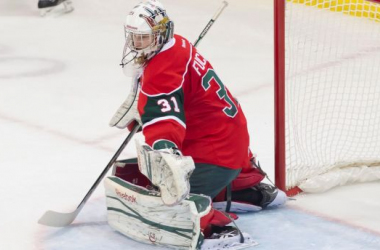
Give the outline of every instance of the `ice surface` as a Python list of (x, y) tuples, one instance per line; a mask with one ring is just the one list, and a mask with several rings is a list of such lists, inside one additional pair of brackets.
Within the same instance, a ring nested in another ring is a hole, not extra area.
[[(103, 186), (99, 187), (71, 226), (59, 229), (38, 225), (37, 221), (44, 212), (49, 209), (61, 212), (70, 212), (74, 210), (124, 139), (127, 132), (108, 127), (109, 119), (124, 100), (128, 92), (130, 79), (126, 78), (118, 65), (121, 58), (124, 37), (122, 25), (125, 15), (138, 1), (110, 1), (90, 0), (74, 1), (75, 11), (57, 18), (40, 18), (37, 8), (37, 1), (14, 0), (1, 0), (0, 5), (0, 179), (0, 249), (8, 250), (53, 249), (159, 249), (135, 242), (115, 232), (107, 225)], [(252, 150), (258, 154), (261, 164), (273, 179), (273, 38), (273, 11), (272, 0), (237, 0), (231, 2), (198, 47), (201, 53), (211, 61), (223, 81), (238, 98), (248, 118)], [(285, 208), (241, 216), (237, 223), (261, 244), (254, 249), (343, 249), (380, 249), (380, 182), (338, 188), (320, 195), (307, 195), (299, 197)], [(181, 0), (163, 0), (165, 5), (174, 21), (176, 32), (194, 41), (219, 5), (221, 1)], [(130, 143), (122, 157), (135, 156), (134, 144)]]

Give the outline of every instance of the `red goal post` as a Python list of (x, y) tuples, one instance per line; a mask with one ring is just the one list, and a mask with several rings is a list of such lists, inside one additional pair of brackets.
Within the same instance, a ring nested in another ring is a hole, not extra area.
[(274, 18), (275, 126), (275, 181), (277, 186), (292, 196), (303, 191), (312, 192), (321, 192), (336, 186), (356, 182), (380, 180), (380, 0), (274, 0)]

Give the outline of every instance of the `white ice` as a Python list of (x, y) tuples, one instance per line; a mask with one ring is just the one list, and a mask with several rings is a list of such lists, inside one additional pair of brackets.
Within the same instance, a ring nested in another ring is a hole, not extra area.
[[(160, 249), (156, 247), (138, 243), (115, 232), (107, 225), (104, 190), (101, 184), (72, 225), (57, 229), (40, 225), (36, 222), (44, 212), (50, 209), (61, 212), (70, 212), (74, 210), (128, 133), (108, 126), (109, 120), (128, 93), (130, 80), (123, 75), (119, 65), (124, 42), (123, 23), (125, 15), (138, 2), (117, 0), (110, 1), (90, 0), (74, 1), (75, 12), (58, 17), (43, 18), (38, 15), (37, 0), (1, 0), (0, 5), (0, 226), (0, 250), (19, 250), (42, 249), (51, 250), (76, 249)], [(273, 117), (273, 5), (271, 0), (234, 0), (220, 17), (198, 47), (201, 53), (211, 61), (223, 81), (238, 98), (242, 105), (249, 123), (252, 149), (257, 153), (262, 165), (273, 179), (274, 152)], [(323, 194), (298, 196), (284, 208), (243, 215), (237, 222), (241, 229), (250, 233), (260, 244), (254, 249), (317, 250), (380, 249), (380, 182), (337, 188)], [(220, 4), (219, 0), (204, 1), (162, 0), (175, 23), (176, 32), (194, 41)], [(122, 158), (131, 157), (136, 153), (132, 142), (125, 151)]]

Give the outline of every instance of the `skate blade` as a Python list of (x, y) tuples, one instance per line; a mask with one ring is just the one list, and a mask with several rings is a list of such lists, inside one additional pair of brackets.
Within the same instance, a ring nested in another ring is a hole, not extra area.
[(56, 6), (40, 9), (40, 15), (43, 17), (54, 17), (62, 15), (68, 13), (72, 12), (74, 9), (74, 8), (71, 1), (66, 1)]

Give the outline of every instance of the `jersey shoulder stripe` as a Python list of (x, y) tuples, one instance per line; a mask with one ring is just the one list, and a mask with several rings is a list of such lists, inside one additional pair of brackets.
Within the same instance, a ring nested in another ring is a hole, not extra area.
[(175, 116), (166, 116), (162, 117), (158, 117), (148, 122), (143, 124), (143, 129), (148, 126), (151, 125), (152, 125), (158, 122), (168, 120), (173, 120), (177, 122), (179, 124), (186, 129), (186, 124)]

